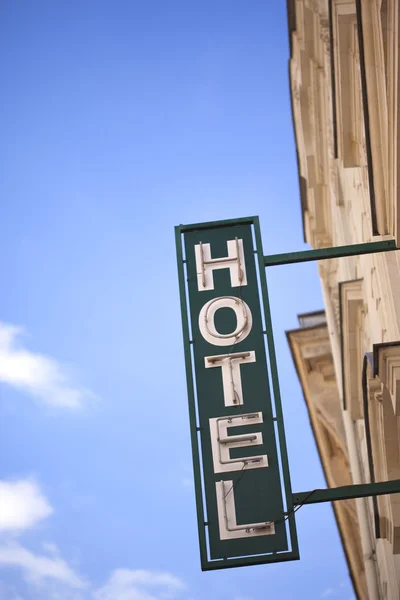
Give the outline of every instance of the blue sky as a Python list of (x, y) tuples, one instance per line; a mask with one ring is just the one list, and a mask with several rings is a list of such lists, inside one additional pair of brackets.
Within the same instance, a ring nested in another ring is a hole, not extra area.
[[(285, 2), (224, 0), (70, 1), (4, 1), (0, 9), (1, 136), (0, 337), (0, 600), (230, 600), (354, 598), (330, 506), (317, 505), (299, 510), (297, 520), (301, 554), (300, 562), (208, 573), (200, 572), (198, 550), (173, 228), (176, 224), (260, 215), (265, 253), (304, 249), (288, 88), (288, 40)], [(293, 487), (297, 492), (325, 485), (284, 332), (297, 326), (296, 314), (323, 307), (315, 266), (268, 269)]]

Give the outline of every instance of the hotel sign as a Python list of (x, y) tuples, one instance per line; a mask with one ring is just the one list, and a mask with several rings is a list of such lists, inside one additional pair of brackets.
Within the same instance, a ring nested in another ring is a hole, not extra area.
[[(200, 546), (203, 570), (298, 558), (294, 523), (282, 481), (288, 480), (286, 449), (279, 433), (277, 414), (271, 396), (265, 346), (265, 328), (260, 293), (257, 255), (262, 249), (254, 250), (253, 235), (259, 236), (258, 220), (252, 219), (176, 227), (185, 354)], [(289, 526), (285, 517), (289, 512)], [(277, 439), (280, 444), (280, 458)], [(283, 433), (283, 421), (280, 428)]]

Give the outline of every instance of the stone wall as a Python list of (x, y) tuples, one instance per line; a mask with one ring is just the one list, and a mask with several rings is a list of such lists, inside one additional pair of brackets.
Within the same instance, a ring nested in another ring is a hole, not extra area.
[[(398, 157), (399, 131), (399, 0), (292, 0), (288, 5), (291, 22), (290, 79), (302, 201), (305, 240), (314, 248), (336, 246), (388, 239), (400, 240), (399, 212)], [(371, 476), (368, 458), (368, 444), (372, 445), (375, 480), (381, 481), (400, 477), (400, 344), (400, 252), (386, 253), (321, 261), (318, 266), (325, 303), (335, 391), (335, 399), (317, 374), (307, 399), (308, 408), (321, 404), (319, 409), (327, 423), (337, 421), (338, 409), (351, 420), (342, 444), (348, 452), (349, 436), (354, 434), (362, 476), (366, 482)], [(359, 597), (398, 600), (400, 596), (400, 495), (378, 498), (380, 530), (377, 539), (375, 528), (376, 509), (371, 500), (365, 500), (369, 517), (368, 531), (375, 565), (378, 592), (374, 591), (371, 581), (361, 584), (362, 570), (357, 575), (355, 562), (351, 563)], [(372, 419), (371, 440), (367, 439), (362, 382), (363, 359), (366, 353), (373, 353), (374, 361), (367, 374), (369, 415)], [(326, 472), (334, 471), (332, 460), (318, 445)], [(352, 460), (334, 466), (353, 476)], [(329, 399), (323, 409), (323, 400), (315, 401), (318, 394)], [(343, 538), (351, 536), (351, 526)], [(369, 565), (369, 578), (374, 576)]]

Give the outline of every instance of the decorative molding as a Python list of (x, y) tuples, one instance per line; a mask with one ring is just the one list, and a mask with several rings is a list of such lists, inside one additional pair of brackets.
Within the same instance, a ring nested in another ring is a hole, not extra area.
[(339, 293), (337, 285), (335, 286), (330, 288), (330, 295), (335, 322), (337, 327), (337, 331), (340, 331), (341, 326), (340, 319), (340, 312)]
[[(326, 480), (329, 486), (347, 485), (351, 483), (351, 479), (341, 406), (334, 370), (332, 353), (325, 353), (330, 346), (328, 328), (326, 322), (316, 326), (287, 332), (287, 337), (302, 388)], [(359, 523), (354, 499), (335, 503), (333, 507), (356, 592), (359, 598), (366, 598), (365, 580), (363, 574), (363, 561), (359, 531)], [(305, 349), (307, 358), (303, 357)]]
[[(399, 413), (396, 409), (400, 398), (400, 341), (387, 344), (378, 344), (374, 345), (373, 357), (374, 371), (368, 370), (368, 382), (372, 447), (376, 480), (382, 481), (400, 478), (400, 432), (398, 424)], [(400, 498), (398, 494), (383, 497), (379, 499), (379, 508), (381, 531), (381, 536), (386, 538), (392, 546), (393, 554), (400, 554)]]
[(337, 111), (339, 154), (345, 168), (359, 166), (365, 163), (363, 148), (363, 141), (364, 135), (360, 70), (359, 65), (359, 54), (357, 34), (357, 21), (355, 3), (351, 2), (339, 3), (335, 2), (332, 15), (333, 19), (335, 62), (337, 66), (334, 74), (338, 100), (336, 105)]
[[(397, 131), (394, 131), (392, 120), (392, 130), (388, 131), (388, 117), (387, 86), (385, 56), (389, 48), (384, 41), (380, 8), (381, 2), (366, 0), (358, 0), (358, 5), (360, 24), (360, 29), (363, 39), (363, 62), (362, 67), (365, 71), (367, 114), (367, 121), (366, 126), (369, 130), (372, 165), (375, 205), (378, 232), (382, 235), (393, 233), (393, 219), (388, 192), (389, 187), (389, 136), (397, 136)], [(398, 0), (388, 0), (388, 5), (398, 4)], [(390, 169), (393, 173), (393, 165)], [(394, 75), (397, 81), (397, 74)]]
[(309, 411), (318, 410), (330, 424), (333, 428), (331, 433), (337, 437), (341, 444), (345, 444), (344, 439), (344, 430), (337, 387), (331, 347), (327, 324), (325, 322), (318, 325), (299, 329), (286, 333), (299, 371), (299, 377), (303, 385), (303, 390), (306, 398), (312, 398), (312, 403), (309, 407)]
[(330, 210), (330, 174), (328, 150), (329, 146), (328, 136), (332, 136), (330, 125), (331, 118), (328, 106), (327, 87), (326, 83), (328, 62), (326, 57), (329, 49), (329, 32), (327, 11), (321, 11), (321, 2), (315, 1), (314, 3), (296, 2), (296, 32), (293, 36), (292, 54), (290, 64), (290, 73), (293, 113), (299, 161), (300, 176), (304, 179), (306, 189), (302, 191), (302, 195), (307, 198), (307, 203), (303, 207), (303, 213), (305, 236), (313, 247), (320, 248), (332, 245), (332, 234), (330, 230), (331, 217)]
[(361, 347), (363, 338), (364, 314), (363, 284), (362, 280), (353, 280), (339, 283), (339, 293), (341, 312), (342, 363), (343, 389), (343, 399), (345, 407), (349, 410), (353, 420), (363, 419), (361, 378), (362, 364), (362, 357), (365, 349)]
[(400, 345), (383, 345), (378, 351), (378, 375), (380, 380), (386, 387), (389, 391), (395, 416), (400, 416)]

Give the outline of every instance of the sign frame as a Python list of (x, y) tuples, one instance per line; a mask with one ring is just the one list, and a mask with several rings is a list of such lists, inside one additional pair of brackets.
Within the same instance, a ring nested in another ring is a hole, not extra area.
[[(195, 489), (197, 518), (201, 565), (203, 571), (296, 560), (300, 559), (295, 518), (295, 507), (291, 484), (280, 390), (269, 300), (259, 219), (256, 215), (251, 217), (185, 225), (175, 227), (178, 272), (186, 375), (188, 396), (190, 429)], [(252, 226), (255, 245), (253, 252), (255, 256), (261, 292), (260, 304), (266, 330), (261, 333), (266, 337), (267, 353), (271, 379), (269, 383), (271, 399), (275, 412), (275, 419), (277, 426), (277, 439), (280, 456), (280, 469), (286, 507), (285, 513), (276, 516), (276, 520), (282, 519), (287, 521), (288, 537), (291, 549), (280, 552), (211, 560), (208, 556), (207, 531), (208, 524), (205, 519), (199, 434), (200, 428), (197, 421), (194, 369), (191, 346), (193, 342), (190, 338), (188, 303), (186, 261), (183, 254), (182, 236), (189, 232), (229, 227), (242, 224)]]

